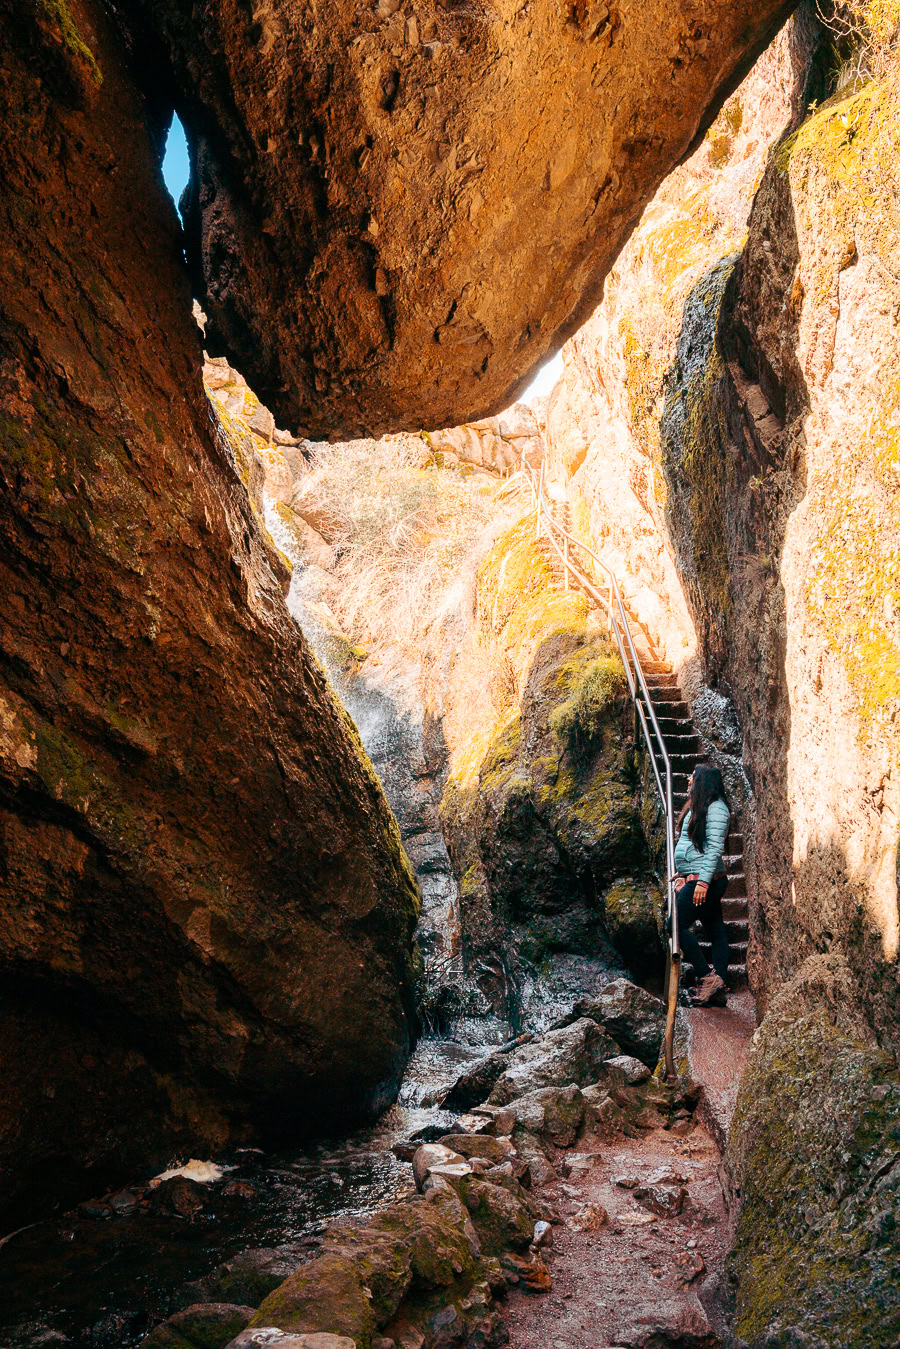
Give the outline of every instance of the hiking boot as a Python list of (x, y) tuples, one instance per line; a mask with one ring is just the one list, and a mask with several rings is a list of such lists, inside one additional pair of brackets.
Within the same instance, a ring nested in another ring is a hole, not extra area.
[(711, 971), (700, 982), (694, 991), (694, 1006), (701, 1006), (709, 1005), (715, 1000), (720, 1006), (726, 991), (725, 983), (715, 971)]

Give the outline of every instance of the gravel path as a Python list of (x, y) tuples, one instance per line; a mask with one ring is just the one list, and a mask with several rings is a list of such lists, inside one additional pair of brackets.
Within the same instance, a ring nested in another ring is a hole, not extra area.
[[(553, 1249), (544, 1253), (554, 1281), (550, 1294), (536, 1295), (514, 1289), (509, 1296), (506, 1319), (512, 1349), (604, 1349), (626, 1345), (630, 1349), (660, 1349), (664, 1346), (711, 1349), (721, 1344), (726, 1330), (723, 1265), (730, 1243), (729, 1225), (717, 1172), (719, 1151), (704, 1125), (695, 1121), (689, 1134), (678, 1137), (660, 1127), (637, 1138), (594, 1139), (558, 1156), (560, 1179), (540, 1192), (561, 1221), (553, 1228)], [(654, 1214), (634, 1197), (645, 1186), (658, 1207), (682, 1205), (677, 1215)], [(605, 1210), (608, 1219), (593, 1230), (577, 1230), (593, 1205)]]

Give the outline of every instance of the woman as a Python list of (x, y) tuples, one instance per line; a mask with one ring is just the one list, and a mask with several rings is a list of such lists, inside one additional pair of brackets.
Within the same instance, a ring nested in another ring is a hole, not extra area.
[[(723, 917), (721, 901), (729, 882), (723, 866), (723, 852), (729, 829), (730, 809), (720, 769), (702, 763), (695, 768), (689, 784), (688, 798), (675, 825), (678, 840), (675, 851), (676, 889), (681, 950), (702, 979), (694, 994), (695, 1005), (707, 1005), (714, 999), (720, 1002), (727, 988), (728, 960), (728, 936)], [(713, 970), (707, 962), (692, 927), (699, 918), (712, 946)]]

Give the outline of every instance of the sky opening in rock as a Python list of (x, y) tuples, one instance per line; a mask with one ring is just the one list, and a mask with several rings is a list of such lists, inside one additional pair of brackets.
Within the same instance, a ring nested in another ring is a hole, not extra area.
[(189, 176), (189, 163), (187, 143), (183, 126), (177, 115), (173, 114), (172, 124), (168, 133), (162, 167), (164, 182), (178, 210), (181, 195), (188, 182)]
[(563, 363), (561, 350), (540, 368), (519, 401), (530, 404), (536, 399), (549, 395), (557, 380), (562, 375)]

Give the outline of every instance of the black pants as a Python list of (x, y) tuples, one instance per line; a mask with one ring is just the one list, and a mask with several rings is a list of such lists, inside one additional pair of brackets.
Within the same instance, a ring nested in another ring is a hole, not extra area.
[(706, 899), (702, 905), (696, 907), (693, 901), (696, 882), (692, 881), (686, 882), (678, 893), (677, 902), (679, 926), (679, 943), (683, 954), (702, 978), (710, 972), (710, 967), (704, 956), (692, 926), (699, 920), (711, 943), (713, 966), (724, 982), (728, 984), (728, 960), (729, 950), (728, 935), (722, 912), (722, 898), (728, 885), (728, 877), (722, 876), (713, 879), (708, 888)]

